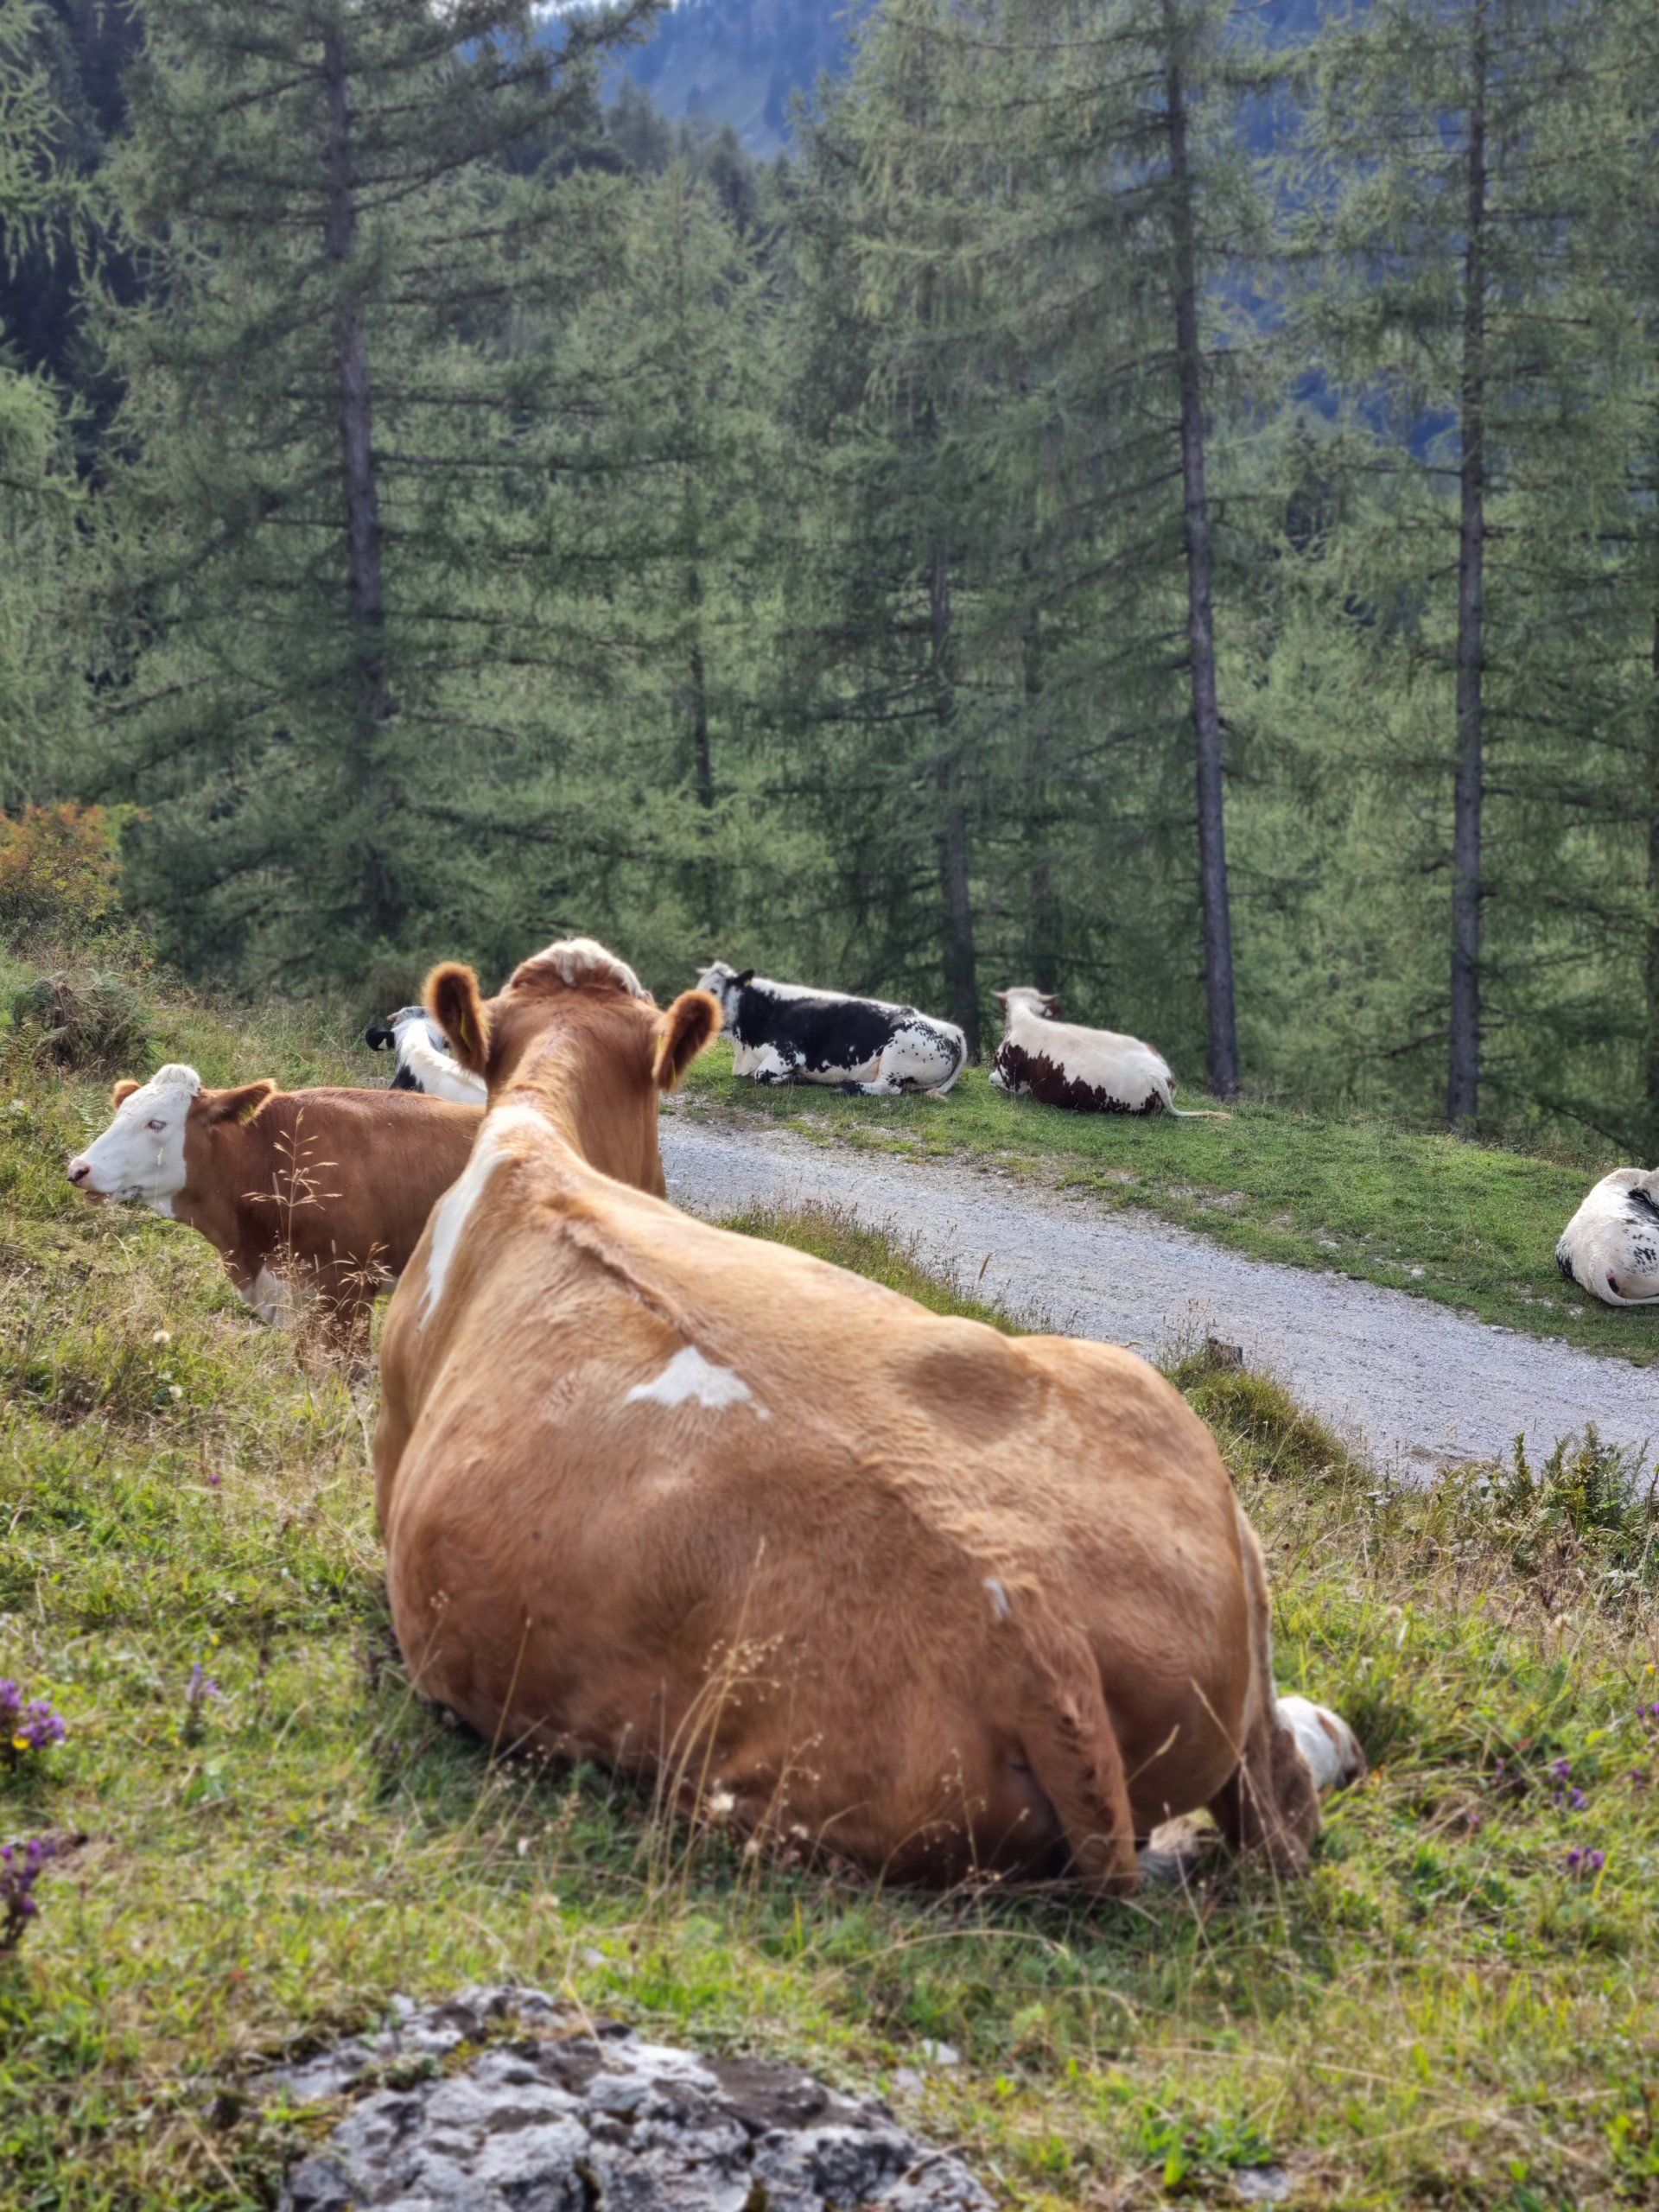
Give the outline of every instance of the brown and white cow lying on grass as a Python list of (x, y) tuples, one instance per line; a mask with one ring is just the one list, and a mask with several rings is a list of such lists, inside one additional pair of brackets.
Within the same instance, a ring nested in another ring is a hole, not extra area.
[(993, 1060), (989, 1082), (1013, 1096), (1030, 1096), (1041, 1103), (1079, 1111), (1141, 1116), (1164, 1112), (1183, 1118), (1230, 1118), (1224, 1113), (1181, 1110), (1173, 1104), (1174, 1079), (1165, 1058), (1145, 1042), (1123, 1033), (1089, 1028), (1058, 1020), (1057, 998), (1027, 986), (995, 994), (1005, 1012), (1007, 1029)]
[(1589, 1192), (1557, 1243), (1556, 1261), (1559, 1271), (1580, 1288), (1606, 1303), (1620, 1306), (1659, 1303), (1659, 1169), (1619, 1168), (1605, 1176)]
[(143, 1085), (127, 1078), (113, 1087), (114, 1122), (67, 1166), (69, 1180), (89, 1198), (141, 1202), (201, 1232), (214, 1247), (238, 1292), (263, 1319), (276, 1320), (298, 1293), (315, 1292), (327, 1348), (352, 1358), (365, 1353), (374, 1295), (405, 1268), (434, 1203), (463, 1170), (483, 1111), (413, 1094), (323, 1088), (283, 1094), (269, 1080), (219, 1091), (205, 1089), (194, 1068), (172, 1063)]
[(394, 1625), (416, 1681), (493, 1743), (590, 1759), (656, 1782), (667, 1800), (767, 1838), (795, 1836), (892, 1878), (950, 1881), (977, 1871), (1077, 1878), (1103, 1894), (1135, 1886), (1138, 1842), (1167, 1817), (1207, 1805), (1233, 1842), (1300, 1871), (1320, 1821), (1314, 1776), (1274, 1698), (1263, 1558), (1206, 1427), (1156, 1371), (1125, 1351), (953, 1320), (791, 1249), (713, 1229), (649, 1195), (638, 1163), (656, 1149), (656, 1101), (715, 1033), (719, 1009), (700, 991), (659, 1012), (600, 946), (550, 946), (484, 1004), (469, 969), (435, 970), (427, 1001), (463, 1062), (486, 1077), (491, 1104), (467, 1173), (435, 1211), (388, 1312), (375, 1471)]

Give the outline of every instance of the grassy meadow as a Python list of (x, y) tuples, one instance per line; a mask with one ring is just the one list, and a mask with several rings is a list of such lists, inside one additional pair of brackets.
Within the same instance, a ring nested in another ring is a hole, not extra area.
[[(21, 1030), (0, 1033), (0, 1672), (62, 1713), (68, 1740), (0, 1768), (0, 1841), (47, 1832), (85, 1838), (40, 1878), (41, 1913), (0, 1961), (0, 2201), (21, 2212), (159, 2212), (272, 2204), (283, 2166), (328, 2117), (263, 2107), (242, 2086), (262, 2063), (373, 2020), (395, 1992), (435, 1999), (469, 1980), (517, 1977), (689, 2044), (774, 2055), (889, 2094), (907, 2121), (965, 2151), (1007, 2201), (1033, 2209), (1232, 2202), (1240, 2171), (1278, 2163), (1309, 2205), (1593, 2208), (1659, 2202), (1659, 1629), (1653, 1474), (1580, 1449), (1543, 1468), (1475, 1471), (1431, 1497), (1389, 1491), (1263, 1378), (1189, 1363), (1174, 1377), (1212, 1425), (1272, 1555), (1281, 1682), (1333, 1701), (1354, 1721), (1375, 1767), (1367, 1783), (1333, 1803), (1311, 1878), (1293, 1889), (1211, 1856), (1191, 1887), (1102, 1907), (1062, 1894), (882, 1892), (845, 1876), (744, 1855), (719, 1827), (677, 1825), (601, 1775), (507, 1762), (414, 1700), (390, 1642), (365, 1455), (373, 1408), (239, 1307), (203, 1241), (144, 1212), (81, 1205), (61, 1179), (64, 1158), (104, 1118), (107, 1075), (61, 1073)], [(148, 1061), (188, 1056), (211, 1077), (360, 1078), (365, 1061), (304, 1014), (238, 1014), (149, 984)], [(746, 1220), (958, 1312), (972, 1305), (871, 1231), (815, 1217)], [(1107, 1128), (1175, 1174), (1180, 1146), (1265, 1143), (1250, 1113), (1235, 1123)], [(1002, 1111), (974, 1085), (954, 1109), (906, 1105), (880, 1124), (906, 1143)]]
[(1557, 1238), (1597, 1176), (1629, 1160), (1592, 1142), (1570, 1156), (1542, 1157), (1363, 1118), (1345, 1118), (1247, 1098), (1221, 1122), (1081, 1116), (1008, 1097), (991, 1086), (985, 1068), (969, 1068), (947, 1096), (868, 1100), (817, 1087), (772, 1089), (732, 1077), (729, 1046), (719, 1043), (692, 1071), (683, 1109), (785, 1128), (816, 1141), (1033, 1176), (1090, 1204), (1148, 1211), (1255, 1257), (1335, 1271), (1432, 1300), (1491, 1322), (1647, 1364), (1659, 1362), (1659, 1315), (1601, 1306), (1559, 1276), (1553, 1261)]

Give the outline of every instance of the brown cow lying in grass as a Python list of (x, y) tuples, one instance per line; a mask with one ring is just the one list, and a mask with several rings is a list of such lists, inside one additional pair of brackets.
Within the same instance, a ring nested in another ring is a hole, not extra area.
[(194, 1068), (172, 1063), (143, 1085), (126, 1078), (113, 1087), (114, 1122), (67, 1166), (68, 1179), (90, 1198), (143, 1202), (206, 1236), (241, 1296), (266, 1321), (277, 1319), (296, 1290), (315, 1290), (327, 1348), (351, 1359), (365, 1355), (374, 1296), (405, 1268), (434, 1203), (462, 1171), (482, 1117), (481, 1109), (405, 1093), (323, 1088), (283, 1094), (268, 1080), (221, 1091), (205, 1089)]
[[(977, 1870), (1077, 1878), (1102, 1893), (1135, 1885), (1137, 1842), (1168, 1817), (1207, 1805), (1233, 1842), (1300, 1871), (1320, 1822), (1314, 1775), (1274, 1695), (1263, 1558), (1206, 1427), (1153, 1369), (1122, 1350), (950, 1319), (792, 1249), (713, 1229), (624, 1182), (656, 1148), (656, 1101), (717, 1030), (715, 1001), (690, 991), (661, 1013), (602, 949), (585, 940), (527, 960), (487, 1004), (467, 968), (435, 970), (427, 1001), (462, 1063), (486, 1077), (491, 1104), (467, 1173), (437, 1209), (388, 1312), (375, 1471), (395, 1628), (416, 1681), (493, 1743), (588, 1758), (658, 1781), (673, 1798), (765, 1836), (798, 1835), (893, 1878), (950, 1881)], [(1337, 1780), (1363, 1764), (1334, 1714), (1327, 1770)]]

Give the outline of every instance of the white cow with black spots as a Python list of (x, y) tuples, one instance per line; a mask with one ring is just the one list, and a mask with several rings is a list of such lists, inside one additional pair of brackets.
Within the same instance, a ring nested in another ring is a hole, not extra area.
[(1559, 1272), (1590, 1295), (1618, 1306), (1659, 1303), (1659, 1171), (1626, 1167), (1611, 1172), (1592, 1188), (1564, 1231), (1555, 1249)]

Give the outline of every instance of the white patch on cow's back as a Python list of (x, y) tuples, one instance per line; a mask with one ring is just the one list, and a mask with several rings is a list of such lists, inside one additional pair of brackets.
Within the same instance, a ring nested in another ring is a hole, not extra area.
[(1276, 1699), (1277, 1715), (1281, 1725), (1289, 1727), (1312, 1773), (1317, 1790), (1320, 1792), (1347, 1784), (1365, 1771), (1365, 1759), (1351, 1728), (1334, 1712), (1300, 1695), (1291, 1694)]
[(711, 1363), (695, 1346), (687, 1344), (674, 1355), (662, 1372), (651, 1382), (636, 1385), (626, 1393), (623, 1403), (650, 1402), (673, 1408), (693, 1400), (708, 1409), (719, 1410), (749, 1403), (759, 1418), (770, 1419), (769, 1410), (756, 1402), (752, 1389), (734, 1370)]
[(996, 1577), (985, 1577), (982, 1586), (990, 1595), (994, 1617), (1000, 1622), (1006, 1622), (1012, 1618), (1012, 1605), (1004, 1586)]
[(547, 1126), (537, 1109), (520, 1104), (504, 1104), (486, 1116), (463, 1173), (440, 1200), (433, 1214), (421, 1316), (423, 1327), (443, 1297), (448, 1274), (463, 1233), (496, 1168), (512, 1155), (504, 1149), (503, 1141), (516, 1132)]

